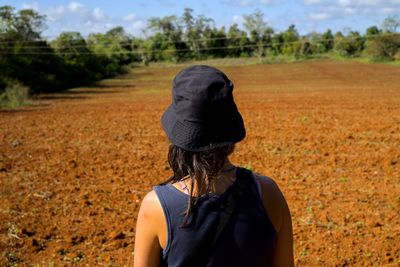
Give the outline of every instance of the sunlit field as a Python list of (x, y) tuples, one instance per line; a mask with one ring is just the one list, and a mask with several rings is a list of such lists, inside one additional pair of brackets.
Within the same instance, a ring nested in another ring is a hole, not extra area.
[[(248, 134), (244, 141), (238, 144), (232, 158), (234, 163), (271, 177), (277, 182), (286, 197), (292, 212), (295, 248), (295, 261), (298, 266), (391, 265), (400, 265), (400, 68), (396, 66), (353, 62), (310, 61), (305, 63), (235, 65), (223, 64), (219, 67), (234, 81), (236, 102), (244, 118)], [(168, 142), (161, 128), (160, 117), (170, 101), (172, 79), (183, 66), (153, 65), (149, 67), (135, 67), (130, 73), (89, 86), (49, 95), (41, 95), (28, 106), (12, 111), (0, 111), (0, 266), (62, 266), (75, 263), (81, 266), (126, 266), (132, 263), (134, 252), (135, 226), (139, 205), (146, 192), (172, 174), (166, 160)]]

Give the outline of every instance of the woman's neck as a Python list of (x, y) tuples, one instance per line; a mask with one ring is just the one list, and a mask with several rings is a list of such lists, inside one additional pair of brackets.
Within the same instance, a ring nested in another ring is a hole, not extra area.
[[(193, 196), (197, 196), (209, 193), (214, 193), (218, 194), (224, 192), (231, 185), (232, 185), (236, 178), (235, 173), (236, 175), (236, 168), (228, 159), (215, 177), (210, 177), (209, 180), (210, 185), (208, 192), (199, 192), (198, 190), (197, 179), (194, 179)], [(186, 176), (181, 182), (177, 183), (180, 190), (187, 194), (190, 194), (191, 184), (191, 180), (189, 176)]]

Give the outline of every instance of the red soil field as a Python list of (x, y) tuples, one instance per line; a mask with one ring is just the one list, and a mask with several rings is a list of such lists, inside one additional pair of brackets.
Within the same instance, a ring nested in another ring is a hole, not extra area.
[[(292, 213), (296, 266), (400, 265), (400, 68), (396, 66), (350, 62), (313, 61), (309, 62), (276, 65), (220, 66), (235, 83), (235, 97), (246, 124), (248, 135), (237, 147), (231, 159), (235, 164), (250, 167), (255, 171), (274, 178), (287, 198)], [(171, 81), (182, 65), (133, 68), (131, 73), (117, 78), (103, 81), (94, 86), (78, 88), (64, 93), (44, 96), (32, 106), (12, 111), (0, 111), (0, 266), (130, 266), (133, 261), (136, 218), (141, 199), (156, 184), (167, 178), (171, 173), (166, 160), (168, 142), (161, 128), (160, 117), (170, 100)]]

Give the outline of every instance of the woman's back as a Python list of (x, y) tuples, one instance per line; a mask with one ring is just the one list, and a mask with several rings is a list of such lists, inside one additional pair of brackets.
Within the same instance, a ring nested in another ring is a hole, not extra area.
[[(167, 225), (168, 237), (167, 245), (163, 252), (162, 266), (250, 266), (267, 266), (271, 255), (276, 234), (275, 230), (266, 212), (262, 201), (260, 197), (258, 188), (252, 173), (238, 167), (235, 181), (223, 194), (199, 197), (197, 205), (187, 226), (181, 227), (189, 196), (179, 190), (171, 184), (161, 185), (154, 188), (163, 209)], [(249, 183), (244, 189), (232, 215), (213, 245), (214, 239), (220, 219), (219, 215), (221, 210), (225, 207), (230, 194), (237, 190), (242, 179), (248, 179)]]

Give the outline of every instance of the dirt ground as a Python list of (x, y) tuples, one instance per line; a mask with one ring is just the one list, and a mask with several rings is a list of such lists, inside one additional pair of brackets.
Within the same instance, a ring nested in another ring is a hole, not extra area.
[[(234, 80), (237, 103), (244, 118), (248, 134), (245, 140), (238, 145), (232, 159), (235, 164), (249, 167), (258, 172), (274, 178), (287, 198), (293, 217), (295, 260), (297, 266), (343, 266), (348, 265), (367, 266), (400, 266), (400, 68), (396, 66), (350, 62), (315, 61), (311, 62), (275, 65), (227, 66), (220, 67)], [(34, 106), (12, 111), (0, 111), (0, 266), (129, 266), (133, 261), (136, 218), (141, 199), (156, 184), (167, 178), (171, 173), (166, 163), (167, 142), (159, 121), (160, 117), (170, 100), (171, 80), (181, 67), (154, 67), (136, 68), (128, 75), (104, 81), (95, 86), (77, 88), (64, 93), (42, 97), (34, 102)]]

